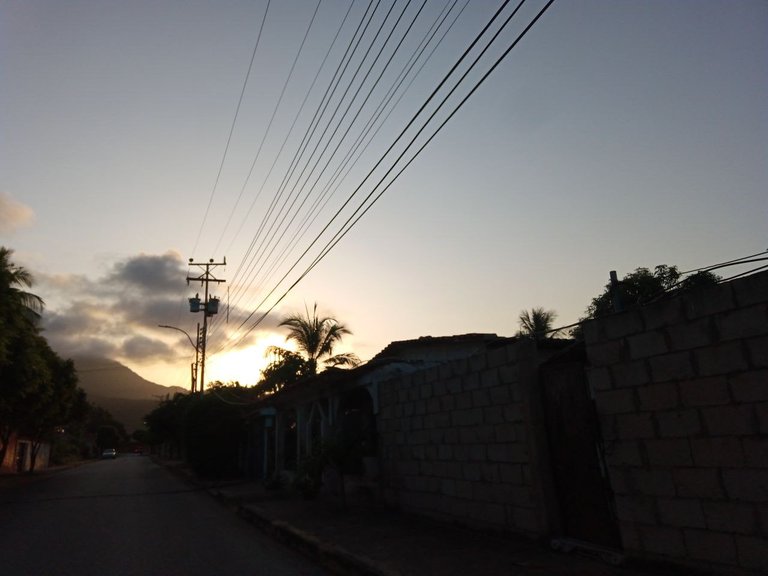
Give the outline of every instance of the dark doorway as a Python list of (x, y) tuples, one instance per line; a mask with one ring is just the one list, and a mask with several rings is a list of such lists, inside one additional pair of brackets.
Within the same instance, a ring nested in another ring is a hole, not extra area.
[(583, 345), (577, 345), (542, 365), (540, 373), (546, 426), (551, 456), (555, 488), (558, 497), (563, 537), (617, 549), (621, 547), (620, 535), (616, 522), (611, 489), (603, 461), (603, 448), (596, 408), (588, 387), (585, 371), (586, 353)]

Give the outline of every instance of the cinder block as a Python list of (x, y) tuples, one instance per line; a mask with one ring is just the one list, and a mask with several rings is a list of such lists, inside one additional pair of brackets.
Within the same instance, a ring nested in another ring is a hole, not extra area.
[(494, 406), (489, 406), (483, 409), (483, 416), (485, 424), (499, 424), (504, 422), (504, 407), (501, 405), (492, 405)]
[(762, 369), (733, 375), (729, 377), (730, 388), (734, 398), (737, 402), (755, 402), (768, 401), (768, 370)]
[(526, 447), (518, 444), (492, 444), (487, 447), (488, 460), (492, 462), (511, 463), (521, 463), (528, 462), (528, 456)]
[(748, 368), (748, 363), (746, 358), (745, 349), (740, 341), (734, 341), (716, 346), (694, 351), (699, 373), (702, 376), (712, 376), (737, 372), (745, 372)]
[(472, 396), (471, 392), (463, 392), (454, 396), (455, 400), (455, 410), (466, 410), (472, 408)]
[(480, 375), (480, 385), (484, 388), (488, 388), (496, 386), (500, 384), (499, 371), (496, 367), (488, 370), (483, 371)]
[(629, 335), (638, 333), (644, 330), (643, 320), (640, 313), (636, 310), (630, 311), (604, 317), (599, 320), (603, 325), (603, 330), (606, 336), (609, 340), (621, 338)]
[(608, 390), (612, 388), (611, 377), (610, 371), (607, 367), (591, 368), (587, 370), (587, 377), (591, 390)]
[(479, 408), (485, 407), (491, 405), (490, 396), (487, 390), (482, 389), (472, 391), (472, 398), (474, 407)]
[(750, 537), (744, 536), (737, 536), (736, 541), (738, 552), (738, 561), (740, 566), (749, 569), (764, 573), (768, 573), (768, 546), (765, 538)]
[(732, 437), (720, 437), (716, 438), (697, 438), (691, 439), (691, 445), (693, 453), (693, 458), (696, 465), (704, 467), (740, 467), (744, 465), (745, 460), (741, 442), (738, 438)]
[(447, 394), (447, 387), (446, 383), (447, 379), (441, 378), (440, 380), (436, 381), (432, 384), (433, 388), (433, 396), (442, 396)]
[(768, 367), (768, 337), (761, 337), (759, 338), (754, 338), (746, 340), (749, 355), (752, 366), (756, 368), (763, 368)]
[(715, 319), (722, 340), (728, 340), (741, 339), (756, 336), (762, 336), (766, 334), (766, 328), (768, 324), (768, 306), (764, 303), (759, 305), (732, 311), (717, 315)]
[(755, 412), (759, 428), (760, 434), (768, 434), (768, 403), (755, 404)]
[(753, 502), (768, 502), (768, 469), (729, 469), (722, 472), (723, 476), (723, 480), (728, 496), (733, 500)]
[(649, 360), (652, 378), (656, 382), (660, 382), (689, 379), (694, 376), (694, 371), (689, 352), (677, 352), (675, 353), (654, 357)]
[(735, 308), (735, 304), (730, 283), (724, 283), (713, 286), (695, 290), (683, 295), (684, 304), (686, 312), (686, 316), (690, 319), (699, 318), (703, 316), (709, 316)]
[(488, 359), (488, 366), (491, 368), (495, 368), (505, 364), (509, 362), (506, 346), (488, 351), (487, 355)]
[(642, 495), (657, 496), (675, 496), (675, 485), (673, 480), (672, 471), (666, 470), (630, 469), (628, 472), (631, 484), (635, 490), (639, 491)]
[(653, 418), (651, 413), (640, 413), (638, 414), (620, 414), (616, 416), (616, 428), (619, 438), (626, 440), (631, 439), (652, 438), (656, 436)]
[(593, 367), (612, 365), (621, 362), (624, 358), (625, 354), (624, 349), (625, 345), (623, 340), (613, 340), (615, 341), (601, 342), (587, 347), (587, 352), (589, 364)]
[(656, 384), (643, 387), (638, 389), (638, 396), (641, 410), (655, 411), (672, 409), (677, 407), (679, 402), (677, 385), (673, 382), (670, 383)]
[(686, 550), (681, 532), (677, 528), (656, 526), (643, 526), (638, 528), (641, 534), (644, 550), (650, 553), (676, 558), (684, 558), (686, 554)]
[(510, 404), (503, 407), (504, 417), (505, 421), (510, 422), (523, 422), (523, 412), (521, 404)]
[(501, 481), (507, 484), (521, 485), (523, 482), (522, 465), (520, 464), (501, 463), (498, 466)]
[(679, 387), (681, 399), (684, 406), (692, 407), (729, 404), (730, 400), (728, 381), (724, 376), (717, 377), (701, 378), (680, 382)]
[[(746, 459), (746, 466), (754, 468), (768, 468), (768, 437), (762, 435), (743, 438), (742, 441)], [(768, 531), (768, 524), (766, 528)]]
[(471, 391), (480, 388), (480, 370), (472, 372), (466, 374), (462, 381), (462, 389), (465, 391)]
[(666, 498), (658, 500), (658, 505), (661, 522), (666, 525), (681, 528), (706, 528), (707, 526), (701, 502), (696, 499), (677, 499)]
[(604, 391), (597, 393), (595, 399), (598, 413), (607, 414), (614, 414), (636, 412), (634, 393), (632, 389), (621, 389), (617, 390)]
[(439, 412), (442, 410), (440, 401), (440, 397), (432, 397), (427, 399), (426, 405), (426, 409), (428, 414)]
[(664, 334), (659, 331), (648, 331), (628, 337), (627, 341), (629, 346), (630, 356), (633, 359), (641, 359), (664, 354), (668, 351), (668, 346)]
[(588, 320), (581, 323), (581, 328), (584, 339), (587, 346), (590, 346), (604, 339), (605, 338), (602, 331), (602, 323), (597, 320)]
[(749, 504), (730, 502), (705, 502), (702, 505), (704, 515), (706, 519), (706, 526), (712, 530), (722, 532), (730, 532), (747, 535), (752, 535), (756, 533), (757, 529), (757, 514), (754, 506)]
[(452, 410), (456, 409), (456, 397), (451, 394), (447, 394), (439, 397), (439, 402), (440, 410), (443, 411), (449, 412)]
[(636, 387), (646, 385), (650, 380), (647, 364), (643, 359), (639, 361), (618, 363), (610, 367), (612, 377), (612, 381), (615, 388)]
[(760, 273), (751, 275), (731, 282), (733, 286), (737, 302), (740, 307), (767, 301), (768, 299), (768, 273), (762, 272)]
[(699, 433), (701, 430), (701, 423), (698, 411), (694, 409), (686, 409), (677, 411), (657, 413), (657, 417), (659, 429), (659, 435), (663, 437), (689, 437)]
[(455, 377), (445, 381), (446, 388), (449, 394), (458, 394), (462, 392), (462, 383), (461, 378)]
[(515, 442), (517, 439), (517, 428), (515, 424), (511, 423), (503, 423), (494, 425), (495, 437), (495, 441), (501, 443)]
[(693, 464), (693, 459), (688, 439), (683, 438), (679, 439), (670, 439), (646, 440), (645, 443), (648, 460), (651, 465), (682, 467)]
[(682, 298), (671, 298), (671, 299), (663, 300), (643, 308), (642, 313), (645, 323), (646, 329), (653, 330), (664, 327), (679, 324), (685, 321)]
[(684, 532), (685, 541), (689, 556), (694, 559), (723, 563), (732, 563), (736, 558), (736, 548), (734, 538), (732, 534), (691, 529), (686, 529)]
[(635, 441), (618, 441), (606, 446), (605, 454), (609, 467), (630, 466), (642, 466), (644, 462), (640, 451), (639, 442)]
[(705, 347), (717, 343), (718, 339), (718, 334), (710, 317), (705, 317), (692, 322), (668, 327), (667, 332), (671, 350), (688, 350)]
[(535, 509), (516, 506), (509, 506), (508, 511), (509, 525), (516, 529), (530, 534), (537, 535), (541, 533), (543, 529), (539, 515)]
[(725, 493), (721, 482), (719, 469), (715, 468), (676, 468), (672, 470), (673, 478), (678, 496), (696, 498), (719, 498), (723, 497)]
[(499, 373), (500, 383), (505, 385), (518, 383), (520, 379), (519, 376), (519, 366), (516, 364), (510, 364), (503, 366), (499, 367)]
[(501, 405), (509, 403), (511, 400), (511, 396), (509, 386), (505, 385), (501, 385), (499, 386), (495, 386), (488, 389), (488, 392), (490, 396), (491, 403), (495, 405)]
[(705, 408), (701, 408), (701, 413), (704, 420), (707, 431), (712, 436), (745, 435), (754, 433), (756, 430), (756, 423), (752, 408), (750, 405), (730, 405), (726, 406), (721, 406)]
[(483, 353), (472, 356), (468, 359), (469, 363), (469, 367), (472, 372), (478, 373), (488, 368), (487, 355)]
[(656, 499), (651, 497), (639, 495), (615, 495), (614, 499), (616, 506), (616, 513), (618, 521), (633, 522), (650, 525), (657, 525)]

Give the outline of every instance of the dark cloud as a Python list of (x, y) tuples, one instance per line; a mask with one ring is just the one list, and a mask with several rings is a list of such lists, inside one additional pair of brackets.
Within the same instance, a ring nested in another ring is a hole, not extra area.
[(143, 361), (151, 359), (170, 359), (174, 354), (172, 348), (162, 341), (157, 339), (154, 339), (139, 335), (131, 338), (124, 342), (121, 348), (121, 356), (128, 359)]
[[(81, 276), (42, 276), (41, 283), (64, 306), (49, 308), (44, 313), (45, 334), (55, 349), (65, 355), (91, 355), (142, 362), (164, 360), (172, 361), (195, 354), (188, 339), (178, 331), (174, 337), (169, 330), (157, 327), (161, 324), (176, 326), (185, 331), (195, 340), (197, 323), (203, 324), (202, 313), (190, 313), (187, 298), (195, 294), (195, 286), (186, 286), (187, 265), (177, 253), (169, 252), (163, 255), (143, 254), (120, 261), (103, 278), (91, 279)], [(222, 294), (220, 313), (209, 322), (209, 350), (240, 348), (253, 344), (264, 332), (275, 331), (280, 320), (279, 314), (270, 315), (253, 331), (243, 338), (242, 322), (249, 314), (250, 310), (234, 307), (228, 312), (232, 323), (227, 323), (226, 292), (222, 286), (211, 291)], [(255, 313), (251, 319), (259, 318), (261, 314)]]
[(115, 265), (112, 273), (106, 281), (111, 284), (122, 285), (134, 289), (143, 294), (176, 294), (186, 286), (187, 265), (182, 260), (179, 254), (174, 252), (169, 252), (161, 256), (141, 254)]

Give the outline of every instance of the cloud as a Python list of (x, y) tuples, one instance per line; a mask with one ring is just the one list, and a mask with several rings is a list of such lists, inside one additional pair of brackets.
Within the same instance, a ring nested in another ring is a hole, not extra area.
[(34, 212), (30, 207), (15, 200), (8, 193), (0, 192), (0, 234), (4, 234), (9, 235), (13, 233), (19, 228), (23, 227), (31, 223), (34, 219)]
[(142, 254), (122, 262), (116, 264), (107, 282), (136, 289), (145, 294), (176, 294), (186, 286), (186, 268), (182, 268), (182, 260), (179, 254), (175, 252), (169, 252), (160, 256)]
[[(160, 324), (173, 325), (187, 331), (194, 341), (197, 323), (203, 321), (203, 314), (190, 314), (187, 299), (197, 290), (185, 284), (189, 266), (176, 251), (159, 255), (140, 254), (118, 261), (100, 278), (90, 278), (80, 275), (36, 275), (43, 293), (56, 296), (46, 299), (64, 304), (48, 308), (43, 315), (45, 334), (54, 349), (64, 356), (105, 356), (112, 359), (151, 363), (160, 360), (172, 362), (194, 353), (187, 338), (182, 334), (159, 328)], [(240, 341), (243, 332), (238, 330), (242, 321), (251, 311), (234, 306), (230, 310), (231, 324), (226, 322), (225, 296), (218, 316), (210, 323), (209, 350), (217, 349), (233, 335), (239, 349), (253, 344), (266, 332), (274, 332), (280, 319), (272, 314), (255, 330)], [(221, 290), (211, 286), (214, 292)]]

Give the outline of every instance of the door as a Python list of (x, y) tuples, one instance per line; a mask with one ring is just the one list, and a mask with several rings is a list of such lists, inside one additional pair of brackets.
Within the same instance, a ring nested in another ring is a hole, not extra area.
[(621, 543), (613, 506), (613, 497), (603, 463), (603, 449), (597, 413), (589, 390), (585, 372), (586, 356), (584, 346), (580, 345), (543, 364), (540, 371), (545, 416), (555, 488), (557, 494), (562, 525), (562, 537), (574, 539), (605, 547), (620, 548)]

